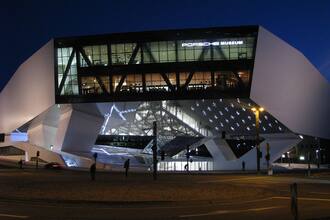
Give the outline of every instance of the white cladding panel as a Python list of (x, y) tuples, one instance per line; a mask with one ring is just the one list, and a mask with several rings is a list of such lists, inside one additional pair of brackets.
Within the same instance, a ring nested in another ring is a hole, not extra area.
[[(296, 133), (326, 138), (330, 138), (330, 129), (328, 129), (330, 122), (330, 84), (309, 61), (297, 50), (260, 26), (258, 37), (251, 92), (250, 98), (261, 106), (265, 107), (266, 110), (291, 130)], [(322, 46), (316, 44), (315, 47)]]
[(10, 132), (34, 118), (55, 104), (54, 75), (54, 51), (53, 40), (51, 40), (34, 54), (25, 62), (21, 65), (1, 92), (0, 97), (0, 132)]

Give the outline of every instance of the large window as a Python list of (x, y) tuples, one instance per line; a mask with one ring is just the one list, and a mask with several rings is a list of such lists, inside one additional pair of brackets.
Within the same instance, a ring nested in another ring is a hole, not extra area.
[[(85, 52), (89, 60), (92, 64), (93, 65), (108, 65), (108, 58), (107, 45), (94, 45), (92, 46), (87, 46), (83, 47), (83, 49)], [(85, 67), (88, 65), (82, 55), (81, 57), (81, 66)]]
[(195, 72), (193, 75), (191, 82), (189, 84), (188, 88), (191, 89), (204, 89), (208, 88), (212, 86), (211, 81), (211, 72)]
[(155, 42), (145, 43), (144, 52), (144, 63), (152, 63), (154, 62), (159, 63), (170, 62), (174, 62), (176, 61), (175, 50), (175, 42), (173, 41), (162, 41), (158, 42)]
[(141, 55), (140, 48), (136, 55), (134, 59), (131, 59), (133, 52), (137, 45), (136, 43), (123, 43), (121, 44), (112, 44), (111, 47), (111, 54), (112, 64), (119, 65), (129, 64), (130, 60), (131, 60), (130, 64), (137, 64), (141, 63)]
[(167, 84), (161, 75), (162, 74), (156, 73), (149, 73), (145, 75), (146, 83), (146, 90), (149, 91), (168, 91), (169, 89), (168, 85)]
[(236, 38), (218, 39), (217, 41), (223, 44), (214, 48), (214, 60), (231, 60), (248, 59), (252, 59), (253, 57), (254, 43), (254, 38), (252, 37), (249, 37), (245, 38)]
[(143, 92), (142, 78), (142, 74), (128, 74), (125, 79), (122, 86), (121, 91), (136, 92)]
[(236, 73), (229, 71), (223, 71), (219, 72), (215, 72), (215, 87), (222, 90), (230, 89), (234, 89), (238, 87), (239, 85), (239, 79), (242, 81), (243, 85), (243, 86), (247, 87), (249, 83), (250, 76), (248, 71), (240, 71), (237, 73)]
[[(64, 81), (65, 79), (62, 90), (60, 91), (61, 95), (76, 95), (79, 93), (78, 89), (77, 68), (76, 61), (76, 57), (72, 47), (68, 47), (66, 48), (58, 48), (57, 51), (57, 64), (58, 70), (57, 68), (58, 74), (58, 88), (61, 84), (63, 79)], [(66, 77), (64, 79), (64, 74), (66, 69), (69, 64), (70, 56), (73, 56), (70, 67), (68, 70)]]
[(101, 76), (97, 78), (93, 76), (87, 76), (85, 77), (81, 77), (82, 93), (83, 95), (92, 94), (99, 94), (104, 93), (100, 84), (101, 83), (103, 84), (107, 92), (111, 91), (110, 90), (109, 87), (109, 77), (107, 76)]
[(186, 40), (178, 41), (178, 62), (195, 61), (221, 60), (253, 59), (254, 37), (248, 37), (246, 38), (227, 38), (208, 40)]
[(179, 62), (192, 61), (196, 61), (211, 60), (211, 52), (212, 46), (200, 46), (207, 40), (184, 40), (182, 41), (178, 41), (178, 60)]

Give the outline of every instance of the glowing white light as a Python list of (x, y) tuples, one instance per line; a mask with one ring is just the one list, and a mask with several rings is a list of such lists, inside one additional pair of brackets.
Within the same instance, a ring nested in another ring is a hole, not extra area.
[(299, 135), (300, 138), (303, 139), (304, 139), (303, 135)]
[(303, 161), (304, 159), (305, 161), (305, 157), (304, 156), (300, 156), (299, 159)]
[(232, 40), (234, 41), (224, 41), (204, 42), (184, 42), (180, 45), (183, 47), (201, 47), (218, 46), (237, 45), (242, 45), (244, 42), (241, 40), (236, 40), (238, 41)]

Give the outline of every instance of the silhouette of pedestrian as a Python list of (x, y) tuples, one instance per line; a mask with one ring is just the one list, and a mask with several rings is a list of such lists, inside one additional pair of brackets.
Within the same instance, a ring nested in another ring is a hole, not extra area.
[(21, 158), (18, 162), (20, 170), (21, 169), (23, 169), (23, 160)]
[(242, 171), (245, 171), (245, 161), (242, 161)]
[(96, 163), (93, 163), (90, 168), (90, 170), (91, 180), (94, 181), (95, 180), (96, 168)]
[(125, 172), (125, 176), (127, 177), (128, 176), (128, 172), (130, 164), (130, 159), (127, 159), (124, 164)]

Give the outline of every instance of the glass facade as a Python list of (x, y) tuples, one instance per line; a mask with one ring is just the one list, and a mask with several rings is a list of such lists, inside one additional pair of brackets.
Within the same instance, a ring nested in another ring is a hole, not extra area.
[[(79, 95), (78, 86), (77, 67), (76, 56), (72, 47), (67, 47), (69, 48), (58, 48), (57, 51), (57, 66), (58, 82), (58, 86), (59, 88), (62, 83), (63, 87), (60, 94), (63, 95)], [(65, 71), (68, 70), (66, 78), (65, 76), (64, 78)], [(71, 55), (72, 56), (74, 57), (71, 59), (71, 63), (69, 63)], [(63, 85), (63, 81), (64, 79), (64, 83)]]
[(106, 92), (110, 92), (109, 77), (107, 76), (100, 76), (99, 79), (98, 79), (94, 76), (84, 76), (82, 78), (81, 76), (82, 92), (83, 95), (94, 94), (100, 94), (104, 93), (100, 84), (98, 80), (100, 80), (104, 85), (106, 90)]
[[(95, 45), (91, 46), (87, 46), (83, 47), (83, 49), (88, 59), (92, 65), (102, 65), (107, 66), (109, 62), (108, 61), (108, 52), (107, 45)], [(82, 68), (83, 67), (87, 67), (88, 65), (82, 55), (80, 56), (81, 62), (80, 60)]]
[(146, 43), (144, 45), (144, 51), (143, 55), (144, 59), (144, 63), (161, 63), (172, 62), (176, 62), (176, 57), (175, 42), (173, 41), (162, 41), (158, 42), (154, 42)]
[[(178, 161), (172, 160), (174, 161), (161, 161), (157, 164), (158, 168), (156, 168), (160, 171), (176, 171), (181, 172), (186, 171), (187, 162), (185, 161)], [(189, 171), (210, 171), (214, 170), (213, 167), (213, 161), (193, 161), (188, 163), (188, 167)]]
[(131, 59), (133, 54), (133, 52), (137, 45), (136, 43), (124, 43), (120, 44), (112, 44), (111, 47), (111, 56), (112, 64), (115, 65), (119, 65), (136, 64), (140, 64), (141, 62), (141, 54), (140, 50), (132, 60)]
[[(163, 37), (158, 41), (140, 37), (136, 41), (121, 39), (85, 40), (80, 43), (79, 39), (64, 45), (60, 40), (56, 43), (56, 58), (57, 96), (70, 96), (96, 94), (115, 94), (119, 92), (130, 93), (169, 92), (177, 92), (198, 90), (203, 91), (247, 90), (250, 84), (254, 56), (256, 33), (238, 35), (231, 37), (229, 33), (223, 37), (215, 37), (215, 33), (210, 37), (197, 37), (198, 31), (194, 39), (183, 40), (182, 38), (174, 40)], [(236, 66), (235, 62), (241, 65)]]

